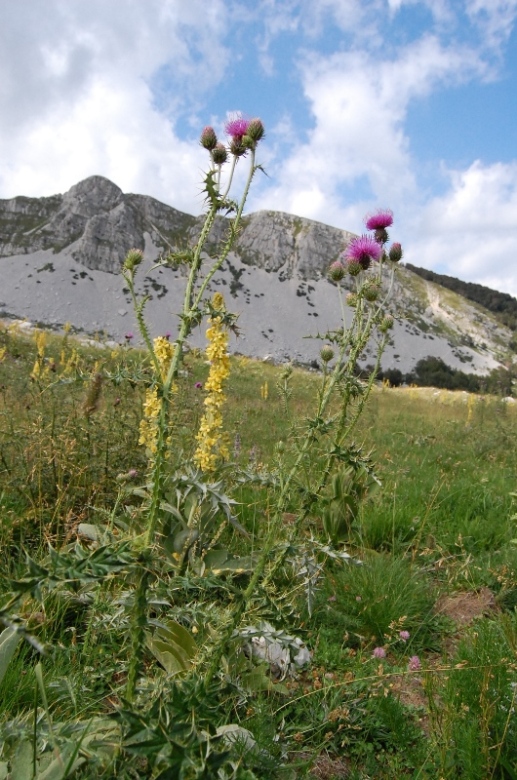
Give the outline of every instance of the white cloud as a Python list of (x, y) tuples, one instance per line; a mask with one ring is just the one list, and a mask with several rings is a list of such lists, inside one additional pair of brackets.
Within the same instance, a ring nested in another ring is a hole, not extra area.
[[(223, 0), (215, 0), (208, 5), (201, 0), (146, 0), (145, 4), (121, 0), (110, 4), (100, 0), (46, 0), (45, 4), (35, 0), (5, 0), (0, 8), (0, 143), (4, 152), (0, 181), (0, 194), (6, 198), (16, 194), (45, 195), (65, 190), (85, 176), (101, 172), (127, 190), (148, 192), (174, 202), (180, 208), (199, 211), (195, 198), (200, 167), (205, 162), (195, 144), (179, 141), (174, 124), (179, 110), (197, 111), (204, 95), (222, 79), (230, 56), (223, 44), (227, 16)], [(172, 93), (160, 92), (160, 73), (164, 72)]]
[[(275, 173), (275, 185), (261, 194), (261, 199), (271, 207), (295, 212), (297, 206), (303, 205), (303, 216), (357, 229), (361, 226), (342, 225), (341, 210), (346, 204), (339, 193), (343, 186), (350, 187), (367, 179), (374, 201), (380, 200), (397, 209), (406, 201), (417, 199), (417, 185), (409, 139), (404, 131), (404, 122), (410, 102), (427, 94), (438, 85), (454, 83), (479, 71), (483, 66), (472, 51), (457, 46), (446, 48), (434, 36), (426, 36), (401, 50), (396, 58), (382, 60), (364, 51), (337, 54), (323, 59), (312, 58), (302, 71), (304, 91), (310, 104), (315, 124), (307, 142), (294, 145), (289, 157)], [(316, 186), (326, 194), (326, 198), (310, 197)]]
[(496, 53), (506, 43), (510, 36), (517, 17), (517, 0), (466, 0), (466, 10), (470, 19), (482, 32), (485, 43)]
[(508, 164), (498, 163), (484, 166), (477, 160), (465, 171), (449, 171), (450, 189), (445, 195), (433, 199), (424, 209), (413, 233), (414, 240), (410, 242), (411, 262), (461, 278), (491, 286), (517, 296), (517, 268), (515, 262), (517, 243), (517, 161)]

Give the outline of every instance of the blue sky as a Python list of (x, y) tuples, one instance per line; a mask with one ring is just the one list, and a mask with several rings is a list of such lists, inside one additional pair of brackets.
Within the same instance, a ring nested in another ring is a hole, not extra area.
[(247, 210), (279, 209), (361, 233), (363, 216), (377, 207), (390, 207), (396, 213), (392, 237), (403, 241), (406, 261), (517, 295), (517, 0), (224, 0), (3, 0), (0, 6), (0, 197), (39, 196), (63, 192), (89, 174), (106, 175), (125, 191), (147, 194), (193, 214), (201, 211), (200, 183), (206, 160), (198, 143), (199, 131), (209, 122), (221, 133), (229, 111), (262, 118), (268, 132), (259, 154), (269, 176), (257, 179)]

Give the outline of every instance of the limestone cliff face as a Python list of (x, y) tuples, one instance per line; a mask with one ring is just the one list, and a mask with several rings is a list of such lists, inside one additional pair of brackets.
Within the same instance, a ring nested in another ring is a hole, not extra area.
[[(18, 198), (0, 201), (0, 256), (9, 256), (50, 249), (58, 252), (70, 247), (73, 258), (89, 269), (117, 273), (128, 250), (133, 247), (144, 249), (144, 233), (149, 234), (153, 244), (163, 252), (184, 248), (192, 242), (200, 228), (201, 220), (181, 212), (150, 197), (123, 193), (115, 184), (102, 176), (92, 176), (72, 187), (67, 193), (49, 198)], [(263, 211), (245, 217), (234, 250), (244, 264), (262, 268), (267, 271), (280, 272), (283, 278), (291, 278), (295, 274), (304, 279), (313, 279), (324, 275), (327, 267), (346, 246), (353, 234), (316, 222), (280, 212)], [(218, 216), (207, 247), (215, 252), (226, 235), (227, 219)]]
[(345, 248), (353, 237), (352, 233), (335, 228), (310, 220), (297, 217), (282, 212), (262, 211), (253, 214), (243, 220), (243, 229), (236, 244), (235, 251), (243, 263), (264, 268), (267, 271), (279, 272), (284, 279), (292, 278), (295, 274), (306, 280), (319, 278), (325, 275), (329, 266)]
[(74, 259), (89, 269), (117, 273), (128, 250), (133, 247), (144, 249), (144, 233), (149, 233), (154, 243), (166, 250), (178, 248), (187, 239), (189, 230), (195, 223), (195, 219), (149, 197), (123, 194), (120, 188), (104, 177), (92, 176), (74, 186), (65, 194), (42, 199), (20, 198), (0, 201), (0, 256), (9, 256), (51, 249), (57, 253), (69, 247)]
[[(157, 332), (173, 331), (182, 303), (185, 268), (161, 267), (151, 270), (160, 255), (194, 246), (199, 234), (203, 218), (188, 215), (145, 195), (125, 194), (105, 177), (93, 176), (73, 186), (66, 194), (43, 198), (18, 197), (0, 201), (0, 316), (23, 316), (57, 327), (67, 321), (88, 332), (103, 330), (119, 339), (129, 330), (136, 331), (130, 301), (118, 273), (128, 250), (133, 247), (145, 250), (145, 260), (138, 278), (149, 299), (148, 313)], [(315, 336), (335, 327), (341, 321), (341, 305), (327, 278), (327, 269), (353, 238), (353, 233), (281, 212), (261, 211), (244, 217), (233, 250), (207, 290), (207, 296), (217, 289), (225, 293), (229, 306), (239, 314), (242, 335), (235, 348), (245, 354), (308, 362), (319, 358), (319, 341)], [(426, 282), (407, 268), (397, 268), (392, 293), (397, 315), (392, 342), (386, 351), (383, 366), (410, 370), (418, 359), (431, 355), (440, 357), (451, 366), (484, 374), (506, 358), (512, 334), (486, 310), (433, 283)], [(215, 221), (206, 246), (207, 254), (215, 257), (227, 237), (228, 219), (219, 215)], [(383, 281), (385, 288), (392, 284), (386, 271)], [(373, 351), (367, 352), (363, 360), (371, 362)], [(202, 333), (192, 337), (202, 343)], [(348, 276), (343, 286), (353, 285)]]

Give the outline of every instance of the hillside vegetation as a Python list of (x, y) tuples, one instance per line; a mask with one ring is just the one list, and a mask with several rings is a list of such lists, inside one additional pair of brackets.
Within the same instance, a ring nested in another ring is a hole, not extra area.
[(405, 267), (428, 281), (431, 281), (455, 292), (467, 299), (476, 302), (489, 311), (494, 313), (502, 323), (513, 331), (517, 331), (517, 299), (509, 294), (497, 291), (476, 283), (464, 282), (457, 278), (442, 274), (406, 263)]
[[(187, 353), (178, 382), (174, 412), (175, 448), (167, 478), (171, 485), (151, 555), (143, 544), (145, 508), (151, 498), (147, 454), (139, 442), (151, 372), (148, 358), (128, 343), (116, 349), (82, 344), (69, 335), (23, 334), (13, 326), (0, 329), (0, 620), (0, 778), (291, 778), (427, 778), (510, 779), (516, 776), (517, 730), (514, 714), (517, 692), (517, 553), (516, 534), (517, 412), (513, 403), (494, 397), (432, 389), (375, 387), (343, 455), (342, 469), (317, 502), (301, 492), (316, 466), (305, 460), (278, 527), (274, 521), (269, 489), (281, 476), (307, 431), (300, 422), (311, 418), (322, 374), (232, 357), (222, 410), (228, 454), (215, 481), (184, 470), (177, 479), (173, 468), (191, 460), (204, 407), (208, 366), (202, 352)], [(248, 598), (249, 605), (223, 656), (214, 657), (212, 649), (248, 590), (260, 551), (274, 531), (270, 572)], [(148, 578), (149, 617), (135, 698), (126, 698), (135, 644), (134, 609), (142, 567)], [(202, 554), (186, 558), (172, 530), (179, 514), (211, 537)], [(313, 436), (325, 437), (323, 420)]]

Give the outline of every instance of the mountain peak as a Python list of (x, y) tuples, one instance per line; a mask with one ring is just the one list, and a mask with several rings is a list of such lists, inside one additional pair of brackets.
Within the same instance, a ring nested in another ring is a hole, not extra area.
[(109, 211), (117, 206), (123, 199), (123, 193), (121, 189), (107, 178), (97, 175), (93, 175), (83, 180), (71, 187), (63, 197), (63, 205), (67, 208), (73, 208), (74, 205), (79, 206), (81, 211), (90, 216), (101, 211)]
[[(197, 241), (202, 220), (144, 195), (126, 194), (106, 177), (94, 175), (79, 182), (64, 194), (45, 198), (22, 198), (0, 201), (0, 253), (3, 285), (0, 311), (58, 325), (67, 321), (87, 331), (103, 330), (119, 338), (136, 327), (130, 301), (118, 273), (130, 247), (145, 249), (146, 269), (137, 280), (150, 302), (148, 309), (152, 332), (163, 333), (173, 328), (172, 314), (181, 310), (185, 273), (183, 267), (153, 266), (161, 255), (183, 250)], [(265, 210), (245, 215), (231, 253), (206, 292), (224, 291), (231, 308), (239, 313), (243, 333), (236, 348), (249, 355), (272, 355), (276, 360), (294, 359), (303, 362), (318, 360), (319, 342), (315, 335), (332, 330), (341, 319), (341, 307), (326, 278), (328, 267), (346, 247), (355, 234), (285, 212)], [(394, 322), (393, 341), (386, 350), (383, 366), (409, 371), (420, 358), (438, 356), (455, 369), (464, 366), (474, 372), (486, 372), (503, 359), (513, 334), (487, 311), (443, 289), (401, 266), (397, 271), (394, 288), (397, 309), (401, 316)], [(228, 218), (217, 216), (204, 250), (215, 258), (227, 236)], [(373, 361), (373, 345), (364, 351), (363, 362)], [(203, 334), (195, 333), (192, 343), (203, 344)]]

